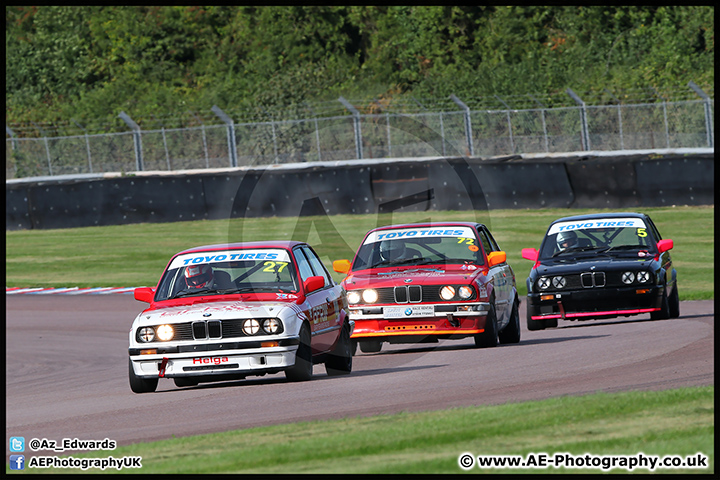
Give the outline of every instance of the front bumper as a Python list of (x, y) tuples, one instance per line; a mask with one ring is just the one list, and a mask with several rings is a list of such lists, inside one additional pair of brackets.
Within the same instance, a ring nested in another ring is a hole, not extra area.
[[(132, 366), (136, 376), (141, 378), (225, 376), (239, 376), (260, 375), (282, 371), (293, 366), (299, 342), (298, 337), (285, 339), (276, 346), (263, 346), (258, 342), (237, 342), (160, 347), (156, 348), (130, 348), (129, 352)], [(154, 349), (158, 353), (151, 353)]]
[(558, 292), (538, 293), (528, 294), (527, 301), (528, 317), (533, 320), (555, 319), (582, 320), (636, 315), (660, 310), (662, 299), (662, 286), (650, 286), (646, 287), (598, 288)]
[(355, 328), (351, 338), (356, 340), (367, 339), (384, 340), (388, 341), (404, 337), (422, 337), (435, 336), (439, 338), (460, 338), (485, 332), (485, 323), (489, 309), (489, 303), (475, 303), (473, 304), (446, 304), (438, 305), (416, 304), (351, 307), (349, 312), (351, 320), (355, 321)]

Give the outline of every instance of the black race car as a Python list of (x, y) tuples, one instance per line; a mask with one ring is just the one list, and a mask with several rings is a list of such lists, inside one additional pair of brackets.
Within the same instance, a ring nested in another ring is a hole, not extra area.
[(558, 319), (583, 320), (629, 316), (649, 313), (652, 320), (679, 317), (679, 302), (676, 270), (673, 266), (669, 250), (673, 248), (673, 240), (663, 238), (648, 215), (640, 213), (603, 213), (560, 218), (551, 224), (541, 244), (540, 249), (526, 248), (522, 250), (522, 257), (535, 262), (528, 277), (527, 330), (541, 330), (547, 327), (556, 327)]

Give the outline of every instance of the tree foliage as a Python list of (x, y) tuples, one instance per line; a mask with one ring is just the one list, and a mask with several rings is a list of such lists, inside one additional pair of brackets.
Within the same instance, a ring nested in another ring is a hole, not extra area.
[(76, 121), (89, 125), (117, 121), (117, 114), (124, 110), (134, 116), (166, 116), (189, 111), (207, 111), (215, 104), (226, 110), (264, 110), (273, 106), (288, 106), (352, 95), (376, 96), (410, 94), (417, 97), (508, 95), (562, 92), (567, 88), (591, 90), (681, 86), (690, 82), (714, 85), (714, 8), (709, 6), (390, 6), (6, 6), (6, 123)]

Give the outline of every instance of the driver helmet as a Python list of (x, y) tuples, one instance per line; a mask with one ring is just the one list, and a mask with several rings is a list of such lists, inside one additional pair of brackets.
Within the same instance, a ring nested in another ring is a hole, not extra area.
[(213, 271), (211, 266), (207, 264), (200, 265), (192, 265), (185, 268), (184, 274), (188, 287), (195, 288), (209, 287), (212, 283), (213, 279)]
[(564, 250), (568, 248), (577, 246), (578, 240), (577, 234), (573, 231), (567, 231), (558, 233), (556, 240), (557, 245), (560, 250)]
[(385, 240), (380, 243), (380, 255), (382, 259), (388, 261), (397, 260), (403, 258), (406, 250), (405, 243), (401, 241)]

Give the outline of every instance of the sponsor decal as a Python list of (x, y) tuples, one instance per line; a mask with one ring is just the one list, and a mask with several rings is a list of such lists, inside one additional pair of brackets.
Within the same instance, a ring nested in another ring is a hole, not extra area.
[(213, 364), (217, 365), (229, 362), (229, 359), (226, 355), (221, 357), (195, 357), (192, 361), (193, 365), (201, 365), (206, 364), (204, 365)]
[(437, 228), (428, 227), (424, 228), (414, 228), (386, 230), (371, 232), (364, 241), (364, 244), (376, 243), (385, 240), (407, 238), (451, 237), (462, 238), (476, 238), (472, 230), (468, 227), (443, 227)]
[(220, 251), (214, 252), (206, 252), (182, 255), (175, 258), (170, 265), (170, 269), (193, 265), (246, 260), (275, 260), (283, 262), (290, 262), (288, 251), (277, 249), (253, 249), (251, 250)]
[(553, 224), (547, 234), (550, 235), (565, 231), (591, 229), (616, 228), (646, 228), (646, 226), (642, 220), (638, 218), (617, 218), (613, 219), (596, 219), (583, 221), (563, 222)]

